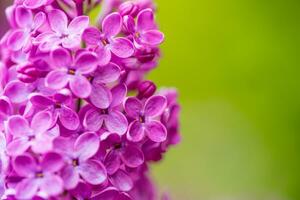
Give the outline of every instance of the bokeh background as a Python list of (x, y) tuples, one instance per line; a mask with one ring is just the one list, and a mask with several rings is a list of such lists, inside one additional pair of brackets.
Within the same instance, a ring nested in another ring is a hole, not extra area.
[[(158, 19), (161, 29), (165, 32), (166, 40), (162, 47), (163, 55), (160, 65), (149, 77), (161, 86), (173, 86), (179, 89), (182, 108), (182, 142), (177, 148), (172, 148), (161, 163), (153, 167), (153, 175), (162, 192), (168, 192), (176, 200), (300, 200), (300, 144), (300, 49), (300, 0), (187, 0), (156, 0), (158, 7)], [(2, 10), (0, 20), (3, 33), (4, 26)], [(0, 4), (2, 8), (10, 0), (1, 0)]]

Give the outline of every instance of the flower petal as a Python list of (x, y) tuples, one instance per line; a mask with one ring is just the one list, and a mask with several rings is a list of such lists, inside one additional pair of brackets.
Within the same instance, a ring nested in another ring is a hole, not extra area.
[(133, 121), (129, 126), (127, 134), (127, 139), (130, 141), (134, 142), (138, 142), (142, 140), (144, 138), (145, 134), (145, 129), (143, 125), (138, 121), (136, 120), (137, 121)]
[(144, 155), (140, 148), (137, 147), (133, 145), (129, 145), (125, 147), (124, 150), (121, 155), (122, 160), (125, 164), (127, 166), (133, 168), (135, 168), (143, 164), (144, 162)]
[(100, 41), (101, 37), (101, 33), (97, 28), (93, 27), (89, 27), (85, 29), (82, 35), (82, 38), (85, 43), (89, 45), (97, 45)]
[(4, 91), (4, 95), (8, 97), (12, 103), (21, 103), (27, 100), (29, 94), (29, 90), (25, 84), (19, 81), (10, 81), (5, 87)]
[(134, 47), (131, 41), (125, 38), (115, 38), (111, 44), (110, 43), (110, 48), (113, 53), (117, 56), (121, 58), (127, 58), (133, 55), (134, 51)]
[(83, 126), (87, 129), (91, 131), (98, 131), (102, 126), (104, 118), (101, 114), (97, 109), (90, 109), (85, 115), (83, 122)]
[(9, 98), (8, 98), (4, 96), (3, 96), (1, 97), (0, 98), (0, 113), (7, 115), (13, 114), (12, 113), (13, 109), (10, 101)]
[(7, 145), (6, 150), (8, 155), (13, 156), (20, 155), (24, 153), (30, 146), (30, 143), (27, 137), (20, 137), (15, 139)]
[(63, 168), (61, 175), (64, 182), (64, 187), (69, 190), (72, 189), (73, 189), (78, 185), (79, 181), (80, 180), (78, 171), (71, 165), (67, 165), (67, 166)]
[(146, 133), (150, 140), (152, 140), (154, 142), (162, 142), (166, 140), (167, 136), (167, 131), (165, 127), (161, 122), (157, 121), (151, 121), (146, 124)]
[(100, 46), (97, 48), (95, 52), (97, 53), (98, 57), (98, 64), (101, 66), (107, 65), (111, 60), (111, 51), (109, 47), (109, 45), (108, 45), (104, 47)]
[(97, 84), (93, 83), (92, 87), (92, 91), (89, 98), (90, 98), (91, 103), (98, 108), (105, 109), (109, 107), (112, 100), (112, 95), (109, 89), (105, 87), (105, 86), (101, 84)]
[(27, 42), (29, 35), (24, 30), (20, 30), (19, 29), (12, 31), (7, 40), (7, 45), (11, 50), (16, 51), (20, 50), (24, 47)]
[(48, 97), (41, 94), (36, 93), (31, 95), (30, 94), (29, 101), (35, 106), (41, 107), (43, 108), (48, 107), (54, 105), (54, 101)]
[(110, 105), (111, 108), (118, 106), (123, 103), (124, 100), (126, 96), (127, 92), (127, 88), (125, 84), (120, 84), (111, 89), (112, 97), (112, 101)]
[(34, 116), (31, 123), (31, 127), (37, 135), (37, 133), (43, 133), (48, 130), (51, 126), (53, 122), (52, 114), (48, 111), (41, 111), (34, 115)]
[(70, 23), (68, 27), (69, 34), (81, 34), (84, 30), (84, 29), (88, 27), (89, 23), (89, 17), (87, 16), (77, 16), (79, 17), (75, 17)]
[(116, 35), (121, 31), (122, 25), (122, 18), (120, 14), (116, 12), (114, 12), (105, 17), (105, 18), (102, 23), (102, 27), (103, 33), (104, 33), (106, 37), (111, 37)]
[(93, 200), (120, 200), (118, 199), (119, 193), (118, 189), (117, 189), (113, 187), (109, 187), (105, 189), (90, 199)]
[(129, 116), (136, 119), (139, 118), (140, 115), (142, 110), (143, 106), (139, 99), (138, 99), (135, 97), (131, 97), (127, 98), (124, 104), (124, 108), (128, 116)]
[(10, 117), (9, 118), (7, 124), (8, 129), (11, 134), (18, 137), (19, 136), (26, 136), (31, 134), (31, 130), (27, 121), (25, 118), (19, 115), (15, 115)]
[(40, 12), (36, 14), (33, 20), (33, 29), (36, 30), (42, 26), (45, 22), (46, 20), (46, 15), (42, 12)]
[(91, 94), (92, 88), (90, 83), (87, 79), (87, 78), (81, 75), (74, 75), (70, 80), (69, 85), (71, 90), (74, 95), (80, 98), (87, 98)]
[(88, 74), (92, 72), (97, 68), (98, 60), (97, 56), (94, 53), (90, 52), (83, 52), (85, 53), (80, 53), (78, 57), (76, 58), (75, 62), (75, 66), (78, 72), (80, 72), (82, 74)]
[(57, 9), (52, 9), (48, 14), (48, 19), (52, 30), (58, 33), (62, 33), (60, 34), (66, 33), (67, 29), (68, 21), (66, 14), (62, 11)]
[(71, 55), (69, 51), (63, 48), (57, 48), (50, 52), (50, 56), (53, 63), (56, 69), (64, 68), (68, 68), (71, 65), (72, 59)]
[(32, 199), (32, 197), (34, 197), (37, 192), (39, 185), (38, 181), (36, 179), (32, 178), (26, 178), (28, 179), (24, 179), (19, 183), (17, 184), (16, 189), (16, 198), (19, 199)]
[(80, 135), (75, 142), (74, 146), (74, 150), (81, 161), (85, 161), (90, 158), (96, 154), (100, 146), (100, 140), (98, 136), (94, 133), (90, 132), (88, 132)]
[(162, 114), (167, 105), (167, 101), (165, 97), (157, 95), (158, 96), (153, 96), (148, 99), (145, 104), (145, 108), (144, 112), (147, 117), (156, 117)]
[(54, 89), (56, 90), (64, 88), (67, 84), (69, 80), (66, 71), (57, 70), (53, 70), (55, 71), (52, 71), (46, 76), (45, 83), (46, 86), (52, 89)]
[(140, 31), (144, 31), (154, 29), (156, 28), (154, 22), (154, 17), (152, 9), (145, 9), (141, 11), (140, 12), (137, 17), (137, 30)]
[(48, 175), (43, 178), (40, 187), (41, 191), (46, 193), (47, 195), (51, 196), (55, 196), (61, 194), (63, 191), (63, 183), (62, 179), (58, 176), (53, 174), (49, 175)]
[(111, 179), (110, 179), (113, 185), (120, 190), (126, 192), (130, 191), (133, 187), (133, 182), (131, 178), (126, 172), (122, 170), (118, 170), (116, 173), (111, 176)]
[(17, 25), (21, 28), (27, 28), (31, 27), (33, 20), (33, 16), (31, 10), (24, 8), (26, 7), (18, 6), (15, 10), (15, 18)]
[(126, 118), (121, 112), (117, 111), (111, 111), (105, 120), (105, 125), (108, 131), (113, 132), (111, 133), (116, 133), (120, 135), (124, 134), (127, 131), (128, 123)]
[(23, 3), (25, 7), (31, 9), (35, 9), (43, 5), (48, 1), (46, 0), (24, 0), (24, 3)]
[(76, 112), (75, 112), (71, 109), (65, 106), (63, 106), (60, 111), (59, 115), (59, 119), (63, 126), (69, 130), (76, 130), (79, 126), (80, 125), (79, 118)]
[(120, 168), (121, 162), (118, 151), (112, 150), (105, 156), (104, 164), (106, 168), (108, 174), (111, 175), (113, 174)]
[(63, 157), (59, 154), (54, 152), (49, 152), (44, 155), (41, 162), (41, 166), (44, 172), (49, 172), (53, 173), (58, 171), (63, 167), (64, 163)]
[(100, 84), (103, 83), (110, 83), (115, 81), (120, 77), (121, 71), (120, 67), (117, 64), (113, 63), (110, 62), (109, 64), (104, 66), (100, 68), (95, 72), (95, 76), (93, 82), (96, 83)]
[(19, 155), (15, 157), (12, 163), (14, 169), (18, 175), (25, 177), (29, 177), (34, 175), (37, 169), (37, 167), (36, 163), (34, 159), (31, 155), (27, 154), (22, 154), (24, 155)]
[(156, 46), (160, 44), (164, 41), (164, 34), (161, 32), (157, 30), (150, 30), (145, 32), (144, 32), (140, 35), (140, 39), (139, 37), (141, 43), (152, 46)]
[(99, 162), (95, 160), (88, 160), (88, 161), (81, 163), (78, 169), (80, 174), (86, 182), (87, 182), (93, 185), (97, 185), (103, 183), (107, 178), (107, 174), (105, 168), (102, 163)]

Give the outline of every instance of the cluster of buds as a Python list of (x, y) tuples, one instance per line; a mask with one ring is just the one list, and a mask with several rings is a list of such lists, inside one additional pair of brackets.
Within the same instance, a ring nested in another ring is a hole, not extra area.
[[(84, 199), (107, 200), (152, 200), (159, 199), (153, 183), (149, 177), (149, 164), (161, 160), (170, 145), (176, 145), (180, 140), (178, 119), (180, 108), (177, 102), (177, 94), (175, 89), (162, 89), (158, 91), (154, 83), (145, 79), (146, 74), (156, 67), (160, 55), (159, 46), (164, 41), (164, 36), (155, 23), (154, 13), (155, 7), (151, 0), (137, 0), (133, 1), (113, 0), (17, 0), (5, 11), (11, 27), (1, 40), (0, 87), (0, 199), (39, 199), (62, 200)], [(100, 6), (102, 6), (95, 24), (90, 20), (89, 13)]]

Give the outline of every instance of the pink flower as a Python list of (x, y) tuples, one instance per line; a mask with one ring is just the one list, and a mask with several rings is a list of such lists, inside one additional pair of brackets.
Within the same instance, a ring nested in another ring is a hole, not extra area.
[(165, 97), (161, 96), (152, 96), (146, 101), (144, 105), (141, 101), (134, 97), (130, 97), (125, 101), (124, 106), (126, 112), (128, 116), (134, 118), (134, 120), (129, 126), (127, 134), (128, 139), (134, 142), (138, 142), (142, 140), (146, 135), (151, 140), (155, 142), (162, 142), (166, 139), (167, 135), (167, 131), (164, 125), (160, 122), (153, 118), (160, 116), (164, 110), (166, 106), (167, 102)]
[(74, 95), (81, 98), (87, 98), (90, 94), (92, 89), (87, 77), (83, 76), (89, 74), (95, 70), (98, 62), (97, 57), (94, 53), (86, 51), (82, 51), (77, 53), (74, 59), (71, 54), (67, 49), (59, 48), (52, 51), (50, 55), (53, 63), (54, 70), (49, 73), (46, 77), (45, 83), (47, 87), (57, 90), (64, 88), (69, 83), (70, 88)]
[(92, 27), (86, 28), (83, 34), (83, 39), (88, 45), (96, 47), (95, 51), (96, 51), (99, 56), (99, 64), (104, 65), (108, 64), (111, 60), (112, 55), (110, 54), (112, 53), (121, 58), (128, 58), (134, 53), (134, 49), (133, 45), (131, 41), (123, 37), (115, 37), (120, 33), (122, 26), (122, 16), (118, 13), (112, 13), (103, 20), (102, 25), (102, 33), (96, 28)]
[(68, 24), (68, 19), (65, 13), (57, 9), (53, 9), (48, 14), (48, 19), (50, 27), (49, 31), (41, 33), (35, 40), (35, 44), (39, 44), (39, 48), (43, 51), (49, 51), (56, 48), (60, 45), (66, 48), (72, 49), (80, 47), (81, 41), (81, 35), (84, 30), (89, 24), (89, 18), (86, 16), (80, 16), (76, 17)]
[(17, 184), (16, 189), (16, 197), (19, 199), (31, 199), (37, 192), (39, 190), (43, 192), (48, 196), (54, 196), (60, 194), (63, 190), (63, 182), (61, 178), (54, 173), (59, 171), (63, 167), (64, 163), (62, 157), (58, 154), (53, 152), (49, 152), (43, 156), (40, 162), (36, 162), (36, 161), (30, 154), (26, 154), (20, 155), (14, 158), (13, 163), (13, 168), (19, 176), (24, 177), (24, 179)]

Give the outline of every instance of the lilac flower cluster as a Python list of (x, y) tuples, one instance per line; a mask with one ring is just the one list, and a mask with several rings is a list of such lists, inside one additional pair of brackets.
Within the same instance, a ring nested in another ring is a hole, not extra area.
[[(6, 9), (6, 15), (11, 27), (1, 40), (0, 87), (0, 199), (47, 199), (60, 200), (64, 199), (125, 200), (153, 200), (158, 198), (153, 184), (149, 177), (149, 163), (160, 160), (170, 145), (176, 145), (180, 140), (178, 119), (180, 108), (177, 102), (177, 94), (175, 89), (164, 89), (157, 91), (154, 83), (145, 79), (145, 75), (156, 67), (160, 56), (159, 45), (164, 41), (164, 36), (155, 23), (154, 13), (155, 7), (151, 0), (121, 1), (117, 0), (15, 0), (13, 5)], [(101, 9), (96, 23), (92, 24), (88, 14), (101, 4)]]

